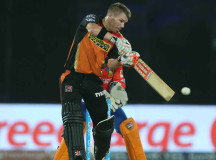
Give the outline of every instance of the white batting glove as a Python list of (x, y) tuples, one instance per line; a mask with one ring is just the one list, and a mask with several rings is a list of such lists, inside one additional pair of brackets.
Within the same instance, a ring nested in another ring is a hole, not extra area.
[(118, 108), (119, 108), (127, 104), (128, 98), (127, 93), (123, 87), (122, 88), (121, 83), (117, 82), (112, 82), (110, 86), (110, 94), (115, 100), (116, 105), (117, 103)]
[(120, 57), (121, 56), (126, 55), (124, 56), (129, 56), (132, 49), (131, 45), (128, 40), (124, 38), (124, 39), (116, 37), (117, 36), (113, 36), (110, 41), (115, 44), (119, 52)]
[(106, 99), (110, 99), (111, 105), (110, 105), (112, 112), (115, 112), (119, 107), (116, 103), (115, 97), (114, 99), (105, 89), (104, 92)]
[(128, 56), (120, 56), (120, 64), (126, 66), (126, 67), (130, 67), (134, 66), (137, 62), (138, 58), (139, 60), (140, 54), (138, 52), (132, 51), (130, 55)]

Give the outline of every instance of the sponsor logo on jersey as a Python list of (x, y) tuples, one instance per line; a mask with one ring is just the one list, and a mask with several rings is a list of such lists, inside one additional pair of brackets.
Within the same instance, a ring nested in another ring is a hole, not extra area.
[(65, 92), (72, 92), (72, 86), (70, 85), (65, 85)]
[(96, 95), (94, 96), (99, 97), (104, 95), (104, 92), (102, 91), (94, 94)]
[(93, 18), (86, 18), (86, 21), (91, 22), (95, 22), (95, 19)]
[(75, 154), (78, 158), (81, 154), (82, 153), (78, 150), (77, 151), (76, 149)]
[(101, 78), (101, 79), (103, 82), (103, 84), (109, 84), (111, 82), (112, 78)]
[(93, 14), (88, 15), (86, 17), (86, 21), (91, 22), (95, 22), (95, 15)]
[(89, 39), (99, 47), (106, 51), (107, 52), (111, 49), (111, 45), (108, 43), (107, 43), (104, 41), (94, 36), (90, 33), (88, 36)]

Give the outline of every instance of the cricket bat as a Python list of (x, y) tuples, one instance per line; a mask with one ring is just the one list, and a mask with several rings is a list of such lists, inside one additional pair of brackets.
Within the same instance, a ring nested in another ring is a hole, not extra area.
[(137, 62), (134, 67), (134, 68), (146, 81), (151, 87), (167, 101), (168, 101), (172, 98), (175, 93), (158, 75), (140, 58), (139, 58)]

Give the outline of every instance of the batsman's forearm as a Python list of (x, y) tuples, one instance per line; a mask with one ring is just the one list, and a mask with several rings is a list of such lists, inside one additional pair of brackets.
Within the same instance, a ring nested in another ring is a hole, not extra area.
[(95, 36), (97, 36), (102, 28), (102, 27), (98, 25), (95, 23), (88, 23), (86, 27), (87, 31)]
[(107, 40), (111, 42), (112, 41), (110, 41), (113, 36), (110, 32), (107, 32), (105, 36), (104, 35), (104, 40)]

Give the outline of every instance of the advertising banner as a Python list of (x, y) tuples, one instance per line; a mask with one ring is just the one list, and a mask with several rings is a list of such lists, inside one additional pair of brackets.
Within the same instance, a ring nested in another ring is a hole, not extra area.
[[(143, 147), (146, 152), (158, 151), (181, 152), (212, 152), (216, 151), (216, 106), (198, 105), (155, 105), (141, 104), (139, 105), (128, 105), (122, 108), (128, 117), (133, 117), (137, 124), (139, 129), (139, 132)], [(61, 134), (63, 129), (61, 117), (61, 104), (0, 104), (0, 150), (56, 150), (61, 140)], [(111, 147), (111, 151), (126, 151), (123, 138), (118, 133), (114, 132), (112, 136)]]

